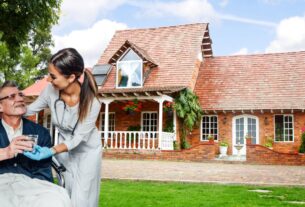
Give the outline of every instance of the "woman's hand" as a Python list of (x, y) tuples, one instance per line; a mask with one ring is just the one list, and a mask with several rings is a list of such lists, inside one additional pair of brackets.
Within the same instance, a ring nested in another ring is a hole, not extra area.
[(34, 150), (30, 152), (31, 151), (26, 151), (22, 154), (29, 158), (33, 160), (37, 160), (38, 161), (44, 159), (46, 159), (53, 156), (54, 154), (54, 153), (50, 148), (46, 147), (42, 147), (38, 145), (35, 145), (34, 148)]

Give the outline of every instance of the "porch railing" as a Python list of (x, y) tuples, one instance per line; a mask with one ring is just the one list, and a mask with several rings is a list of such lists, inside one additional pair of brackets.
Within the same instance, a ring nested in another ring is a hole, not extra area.
[(108, 134), (108, 138), (106, 139), (103, 131), (100, 131), (101, 135), (102, 146), (105, 148), (114, 149), (137, 149), (152, 150), (161, 149), (172, 150), (173, 148), (173, 142), (176, 134), (172, 133), (162, 132), (161, 141), (160, 147), (159, 144), (159, 139), (160, 137), (158, 132), (144, 131), (109, 131)]

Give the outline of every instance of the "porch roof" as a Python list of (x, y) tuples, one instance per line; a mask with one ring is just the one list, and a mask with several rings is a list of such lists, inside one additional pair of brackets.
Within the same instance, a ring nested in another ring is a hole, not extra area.
[(200, 68), (195, 88), (195, 92), (199, 97), (203, 110), (225, 110), (248, 111), (259, 110), (263, 112), (265, 110), (288, 110), (292, 111), (298, 109), (304, 111), (305, 107), (305, 51), (300, 52), (295, 52), (251, 55), (245, 55), (217, 57), (205, 59)]
[(126, 88), (120, 89), (102, 89), (104, 88), (99, 89), (99, 94), (104, 97), (108, 97), (113, 96), (111, 97), (116, 97), (120, 96), (121, 97), (140, 96), (158, 96), (164, 94), (171, 94), (182, 90), (186, 88), (185, 86), (161, 86), (159, 87), (154, 87), (138, 88), (134, 88), (124, 89)]

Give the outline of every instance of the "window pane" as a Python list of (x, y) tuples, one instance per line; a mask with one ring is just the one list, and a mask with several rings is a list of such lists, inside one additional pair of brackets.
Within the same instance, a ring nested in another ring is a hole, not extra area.
[(284, 141), (284, 119), (283, 115), (275, 115), (275, 140), (278, 141)]
[(122, 62), (118, 62), (117, 72), (118, 84), (119, 87), (124, 87), (141, 86), (142, 76), (142, 61), (120, 61)]
[(202, 119), (202, 135), (201, 140), (207, 140), (209, 135), (212, 135), (216, 141), (218, 138), (218, 134), (217, 127), (218, 129), (217, 120), (217, 116), (203, 116)]
[(124, 61), (137, 60), (141, 60), (141, 59), (132, 49), (128, 51), (120, 60), (120, 61)]

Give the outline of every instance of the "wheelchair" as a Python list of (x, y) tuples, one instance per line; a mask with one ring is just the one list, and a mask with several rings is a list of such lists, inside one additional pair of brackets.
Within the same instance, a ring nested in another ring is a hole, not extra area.
[(60, 163), (59, 162), (55, 157), (52, 157), (52, 164), (51, 164), (53, 169), (55, 172), (55, 176), (58, 182), (58, 185), (64, 188), (65, 188), (65, 179), (63, 174), (66, 170), (65, 166)]

